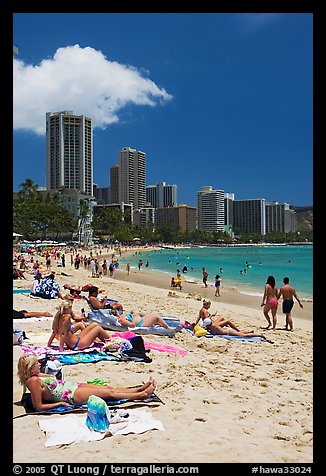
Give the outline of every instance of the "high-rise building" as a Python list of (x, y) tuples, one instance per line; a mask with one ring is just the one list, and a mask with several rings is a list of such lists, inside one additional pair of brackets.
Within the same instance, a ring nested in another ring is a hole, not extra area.
[(266, 216), (265, 209), (266, 203), (265, 199), (248, 199), (244, 200), (234, 200), (234, 231), (242, 233), (258, 233), (262, 235), (266, 235)]
[(162, 226), (169, 226), (178, 229), (182, 232), (192, 232), (196, 230), (196, 208), (185, 204), (181, 204), (175, 207), (168, 207), (160, 208), (156, 209), (155, 214), (155, 223), (158, 228)]
[(123, 147), (119, 153), (119, 203), (133, 204), (133, 208), (134, 210), (142, 208), (146, 201), (146, 153), (127, 147)]
[(64, 111), (60, 112), (48, 112), (46, 115), (46, 188), (56, 190), (62, 187), (70, 189), (76, 189), (88, 195), (92, 196), (93, 192), (93, 131), (92, 120), (82, 115), (74, 115), (72, 111)]
[(134, 225), (141, 227), (150, 227), (154, 228), (155, 221), (155, 217), (156, 209), (152, 207), (148, 206), (145, 206), (145, 207), (138, 209), (133, 212), (133, 221)]
[(109, 198), (109, 187), (98, 187), (98, 185), (94, 183), (93, 186), (93, 195), (98, 205), (99, 204), (108, 204), (110, 203)]
[(274, 201), (275, 202), (266, 202), (266, 232), (296, 232), (296, 212), (290, 208), (289, 204), (280, 204)]
[(224, 190), (213, 190), (211, 186), (204, 186), (201, 191), (197, 192), (198, 208), (197, 207), (198, 215), (198, 229), (202, 231), (215, 232), (224, 231), (225, 221), (224, 196)]
[(146, 201), (150, 203), (152, 207), (156, 208), (173, 207), (177, 206), (177, 185), (168, 185), (164, 182), (161, 182), (155, 185), (150, 185), (146, 187)]
[(111, 204), (118, 204), (119, 202), (119, 166), (120, 165), (116, 164), (110, 167), (110, 185), (109, 200)]

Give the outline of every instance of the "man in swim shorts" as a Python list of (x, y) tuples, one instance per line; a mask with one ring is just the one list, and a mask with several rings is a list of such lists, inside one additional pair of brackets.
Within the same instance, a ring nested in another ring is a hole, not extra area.
[(285, 329), (293, 332), (293, 322), (292, 318), (291, 313), (294, 303), (293, 297), (296, 299), (302, 309), (303, 306), (299, 299), (297, 295), (294, 287), (289, 284), (289, 277), (284, 277), (283, 281), (284, 285), (280, 289), (278, 296), (278, 300), (282, 296), (283, 299), (282, 308), (283, 313), (286, 315), (286, 322)]

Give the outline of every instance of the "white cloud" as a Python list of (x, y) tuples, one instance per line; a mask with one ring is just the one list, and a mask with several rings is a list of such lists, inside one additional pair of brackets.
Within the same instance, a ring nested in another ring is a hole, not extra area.
[(43, 60), (39, 65), (29, 65), (16, 58), (13, 59), (13, 109), (14, 129), (20, 129), (29, 130), (40, 135), (45, 134), (45, 118), (46, 112), (54, 112), (66, 110), (70, 110), (77, 114), (85, 115), (93, 119), (94, 127), (106, 128), (109, 124), (119, 122), (119, 113), (127, 104), (154, 106), (158, 103), (163, 103), (173, 98), (164, 89), (160, 88), (151, 80), (142, 76), (136, 68), (129, 65), (123, 65), (113, 61), (109, 61), (101, 52), (89, 47), (81, 48), (78, 44), (58, 49), (52, 58)]
[(276, 13), (247, 13), (243, 14), (239, 14), (242, 22), (242, 28), (245, 33), (250, 33), (263, 28), (279, 19), (280, 14)]

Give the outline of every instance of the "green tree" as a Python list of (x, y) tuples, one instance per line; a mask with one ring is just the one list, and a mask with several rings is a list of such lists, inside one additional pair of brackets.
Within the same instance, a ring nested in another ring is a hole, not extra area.
[(62, 205), (58, 195), (51, 196), (49, 193), (45, 195), (37, 190), (32, 186), (25, 187), (26, 182), (23, 182), (21, 191), (18, 194), (18, 199), (13, 202), (13, 224), (15, 231), (22, 234), (26, 239), (33, 240), (39, 239), (43, 240), (48, 237), (55, 238), (60, 236), (64, 233), (71, 232), (76, 228), (76, 222), (73, 217)]

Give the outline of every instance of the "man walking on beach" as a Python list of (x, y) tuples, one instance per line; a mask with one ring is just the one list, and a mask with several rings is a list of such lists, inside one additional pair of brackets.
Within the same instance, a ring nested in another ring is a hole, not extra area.
[(278, 299), (282, 296), (283, 300), (282, 309), (283, 313), (286, 314), (286, 322), (285, 329), (288, 330), (293, 331), (293, 322), (292, 318), (291, 313), (294, 303), (293, 297), (296, 299), (302, 309), (303, 306), (299, 299), (297, 295), (294, 287), (289, 284), (289, 277), (284, 277), (283, 281), (284, 285), (280, 288), (277, 299)]

